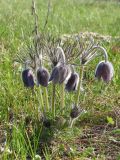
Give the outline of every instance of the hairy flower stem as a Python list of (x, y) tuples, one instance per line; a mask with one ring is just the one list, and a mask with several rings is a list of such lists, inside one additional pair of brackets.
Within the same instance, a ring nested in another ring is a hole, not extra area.
[(73, 127), (74, 119), (71, 119), (70, 122), (70, 128), (72, 128)]
[(49, 111), (49, 106), (48, 95), (47, 88), (46, 87), (42, 87), (43, 91), (44, 98), (45, 106), (46, 111)]
[(92, 61), (94, 58), (95, 60), (95, 58), (98, 54), (98, 50), (101, 50), (104, 55), (105, 62), (109, 61), (108, 60), (108, 55), (106, 49), (100, 46), (94, 46), (92, 49), (92, 51), (95, 50), (97, 51), (92, 54), (92, 52), (87, 55), (87, 62), (86, 60), (85, 65)]
[(78, 86), (78, 89), (76, 95), (75, 105), (78, 106), (79, 102), (80, 92), (82, 86), (82, 82), (83, 76), (84, 66), (82, 65), (80, 69), (79, 75), (80, 79)]
[(64, 100), (65, 95), (64, 88), (64, 84), (63, 82), (60, 86), (61, 92), (60, 90), (61, 98), (61, 104), (62, 112), (63, 114), (64, 105), (65, 107)]
[(106, 63), (108, 60), (108, 55), (106, 49), (100, 46), (94, 46), (93, 50), (94, 49), (101, 49), (99, 50), (103, 51), (104, 56), (105, 60)]
[(39, 92), (40, 96), (41, 108), (44, 113), (44, 108), (43, 97), (40, 85), (39, 87)]
[(35, 90), (35, 91), (34, 104), (36, 103), (36, 98), (39, 104), (36, 108), (35, 105), (34, 106), (34, 111), (37, 111), (34, 113), (36, 113), (38, 120), (39, 118), (39, 112), (41, 108), (38, 107), (41, 107), (41, 103), (39, 98), (39, 94), (38, 90)]
[(55, 93), (56, 89), (55, 91), (56, 87), (56, 86), (53, 82), (52, 85), (52, 113), (55, 119)]
[(73, 119), (71, 117), (69, 122), (70, 128), (72, 128), (74, 123), (77, 121), (81, 114), (79, 116)]

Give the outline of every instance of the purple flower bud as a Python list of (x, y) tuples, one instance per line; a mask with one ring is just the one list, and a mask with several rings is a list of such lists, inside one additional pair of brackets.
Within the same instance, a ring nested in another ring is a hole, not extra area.
[(50, 128), (51, 126), (51, 121), (47, 119), (46, 118), (43, 122), (43, 124), (46, 128)]
[(60, 84), (64, 82), (66, 80), (68, 73), (68, 69), (66, 65), (62, 65), (60, 66), (59, 67), (59, 82)]
[(30, 88), (34, 87), (34, 80), (32, 71), (29, 69), (25, 69), (22, 73), (22, 79), (25, 87), (32, 87)]
[(41, 86), (47, 87), (48, 85), (49, 78), (49, 74), (47, 70), (44, 68), (39, 68), (37, 71), (37, 78), (38, 84), (43, 85)]
[(53, 81), (53, 83), (60, 83), (60, 84), (64, 82), (67, 78), (71, 72), (67, 65), (61, 64), (60, 65), (55, 67), (53, 70), (50, 78), (49, 81)]
[(49, 81), (53, 81), (53, 83), (58, 83), (59, 81), (59, 74), (58, 67), (55, 67), (52, 72), (50, 77)]
[(108, 61), (107, 62), (103, 61), (99, 62), (99, 63), (96, 68), (95, 72), (95, 76), (97, 79), (101, 79), (102, 77), (103, 81), (107, 82), (111, 81), (111, 80), (113, 77), (114, 73), (114, 69), (112, 63)]
[(76, 73), (72, 73), (71, 76), (68, 81), (65, 88), (66, 88), (67, 91), (73, 91), (77, 90), (78, 85), (79, 81), (79, 75)]
[(77, 118), (81, 112), (80, 108), (79, 108), (76, 106), (74, 106), (71, 111), (70, 113), (70, 117), (73, 118)]

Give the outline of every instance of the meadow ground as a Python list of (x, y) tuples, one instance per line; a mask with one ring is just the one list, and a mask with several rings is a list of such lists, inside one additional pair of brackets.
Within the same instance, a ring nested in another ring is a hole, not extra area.
[[(21, 45), (25, 45), (22, 36), (23, 32), (26, 39), (30, 36), (33, 29), (34, 21), (30, 11), (31, 4), (31, 0), (0, 0), (0, 149), (5, 151), (0, 153), (0, 160), (15, 160), (33, 159), (31, 158), (37, 159), (36, 155), (40, 155), (44, 159), (48, 160), (53, 159), (68, 159), (75, 160), (98, 159), (102, 160), (106, 159), (111, 160), (120, 160), (120, 2), (116, 0), (85, 0), (51, 0), (50, 14), (48, 20), (47, 31), (52, 33), (54, 35), (73, 34), (83, 32), (94, 32), (104, 36), (108, 35), (112, 37), (110, 41), (97, 38), (106, 49), (110, 60), (113, 64), (115, 72), (114, 78), (110, 84), (106, 85), (95, 80), (94, 75), (94, 71), (98, 60), (94, 61), (85, 68), (86, 75), (84, 81), (85, 92), (80, 96), (80, 104), (87, 112), (85, 115), (81, 116), (73, 128), (58, 126), (61, 121), (61, 117), (56, 120), (57, 126), (55, 123), (52, 127), (48, 128), (43, 127), (39, 120), (37, 111), (39, 103), (38, 96), (34, 95), (31, 91), (24, 88), (21, 78), (21, 73), (20, 68), (14, 65), (14, 61)], [(44, 24), (47, 10), (47, 0), (36, 0), (40, 26), (39, 30), (41, 31)], [(71, 104), (70, 100), (74, 101), (74, 94), (66, 94), (66, 117), (69, 116), (69, 109)], [(57, 96), (58, 100), (55, 106), (59, 106), (59, 86)], [(49, 87), (49, 100), (51, 95), (51, 87)], [(35, 88), (35, 89), (37, 93), (37, 88)], [(52, 122), (52, 117), (50, 117), (50, 118)]]

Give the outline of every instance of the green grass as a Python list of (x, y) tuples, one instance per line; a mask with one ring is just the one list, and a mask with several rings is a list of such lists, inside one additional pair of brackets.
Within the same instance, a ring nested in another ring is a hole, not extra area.
[[(105, 85), (94, 80), (94, 70), (98, 60), (93, 62), (85, 68), (86, 74), (86, 78), (84, 82), (85, 94), (82, 94), (80, 98), (80, 104), (87, 110), (87, 114), (83, 115), (78, 121), (76, 125), (71, 129), (64, 127), (61, 128), (61, 120), (58, 116), (57, 125), (54, 122), (50, 113), (47, 114), (53, 125), (52, 129), (44, 128), (40, 121), (38, 111), (39, 102), (38, 87), (35, 88), (36, 94), (33, 95), (32, 91), (25, 89), (21, 79), (21, 73), (19, 66), (15, 68), (13, 62), (20, 47), (24, 42), (22, 38), (22, 31), (26, 39), (32, 34), (34, 22), (30, 9), (31, 5), (31, 0), (22, 1), (12, 0), (1, 0), (0, 5), (0, 130), (7, 130), (7, 142), (5, 152), (1, 155), (1, 159), (6, 160), (22, 159), (23, 160), (27, 157), (33, 157), (37, 154), (44, 156), (46, 160), (55, 159), (62, 159), (66, 157), (68, 159), (83, 159), (92, 157), (92, 159), (97, 159), (98, 154), (100, 159), (106, 159), (113, 154), (113, 159), (119, 159), (119, 152), (120, 148), (118, 144), (120, 140), (119, 137), (119, 132), (115, 133), (115, 125), (108, 125), (107, 116), (112, 117), (114, 121), (118, 121), (118, 128), (120, 128), (119, 117), (115, 114), (115, 110), (120, 111), (120, 44), (120, 2), (116, 1), (109, 1), (101, 0), (103, 1), (92, 0), (88, 1), (78, 0), (51, 0), (51, 5), (47, 28), (46, 30), (55, 35), (70, 34), (89, 31), (90, 32), (97, 32), (103, 35), (111, 35), (113, 38), (117, 36), (119, 37), (117, 41), (114, 40), (109, 43), (101, 42), (103, 46), (107, 49), (110, 61), (113, 63), (115, 71), (115, 75), (113, 80), (110, 85)], [(42, 31), (45, 20), (47, 9), (47, 0), (36, 0), (37, 4), (39, 19), (39, 29)], [(66, 113), (65, 118), (69, 116), (69, 112), (71, 100), (74, 100), (74, 95), (66, 93)], [(56, 106), (59, 106), (60, 100), (60, 96), (58, 91), (57, 97), (57, 102)], [(49, 99), (50, 99), (52, 91), (50, 84), (49, 89)], [(9, 148), (13, 152), (11, 153), (7, 152)], [(59, 115), (60, 111), (58, 108), (57, 115)], [(97, 141), (94, 140), (96, 134)], [(98, 130), (96, 128), (98, 127), (102, 127)], [(61, 88), (57, 87), (58, 90)]]

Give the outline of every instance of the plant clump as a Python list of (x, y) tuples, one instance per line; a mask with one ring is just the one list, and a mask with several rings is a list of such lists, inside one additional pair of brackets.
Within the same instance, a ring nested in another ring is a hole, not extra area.
[[(25, 68), (22, 73), (22, 79), (25, 87), (33, 88), (35, 84), (38, 86), (40, 99), (39, 101), (40, 105), (40, 111), (46, 116), (47, 112), (51, 113), (55, 120), (58, 109), (60, 110), (59, 115), (65, 115), (66, 105), (66, 92), (64, 91), (71, 92), (74, 94), (74, 106), (71, 112), (70, 111), (70, 116), (72, 120), (78, 118), (81, 114), (80, 99), (81, 91), (83, 91), (83, 79), (84, 69), (86, 65), (96, 58), (103, 55), (104, 60), (99, 62), (96, 68), (95, 72), (95, 76), (98, 80), (103, 79), (103, 81), (108, 83), (112, 80), (114, 73), (113, 65), (108, 59), (108, 55), (106, 49), (101, 46), (97, 43), (96, 43), (92, 37), (88, 37), (86, 38), (81, 35), (76, 35), (71, 38), (66, 40), (67, 41), (63, 41), (59, 38), (60, 37), (56, 38), (50, 34), (46, 34), (43, 32), (39, 33), (38, 24), (38, 18), (35, 7), (35, 3), (33, 0), (32, 9), (32, 14), (34, 18), (35, 22), (33, 37), (31, 44), (27, 45), (27, 49), (28, 53), (25, 59), (21, 58), (23, 64), (25, 64)], [(59, 93), (59, 104), (60, 105), (56, 106), (57, 97)], [(70, 107), (72, 103), (72, 99), (69, 105)], [(72, 126), (73, 122), (70, 122), (70, 126)], [(46, 125), (46, 122), (42, 123)], [(52, 89), (52, 95), (49, 91), (51, 92)], [(47, 24), (47, 21), (44, 23)], [(51, 74), (48, 72), (51, 71)], [(49, 88), (50, 85), (50, 90)]]

